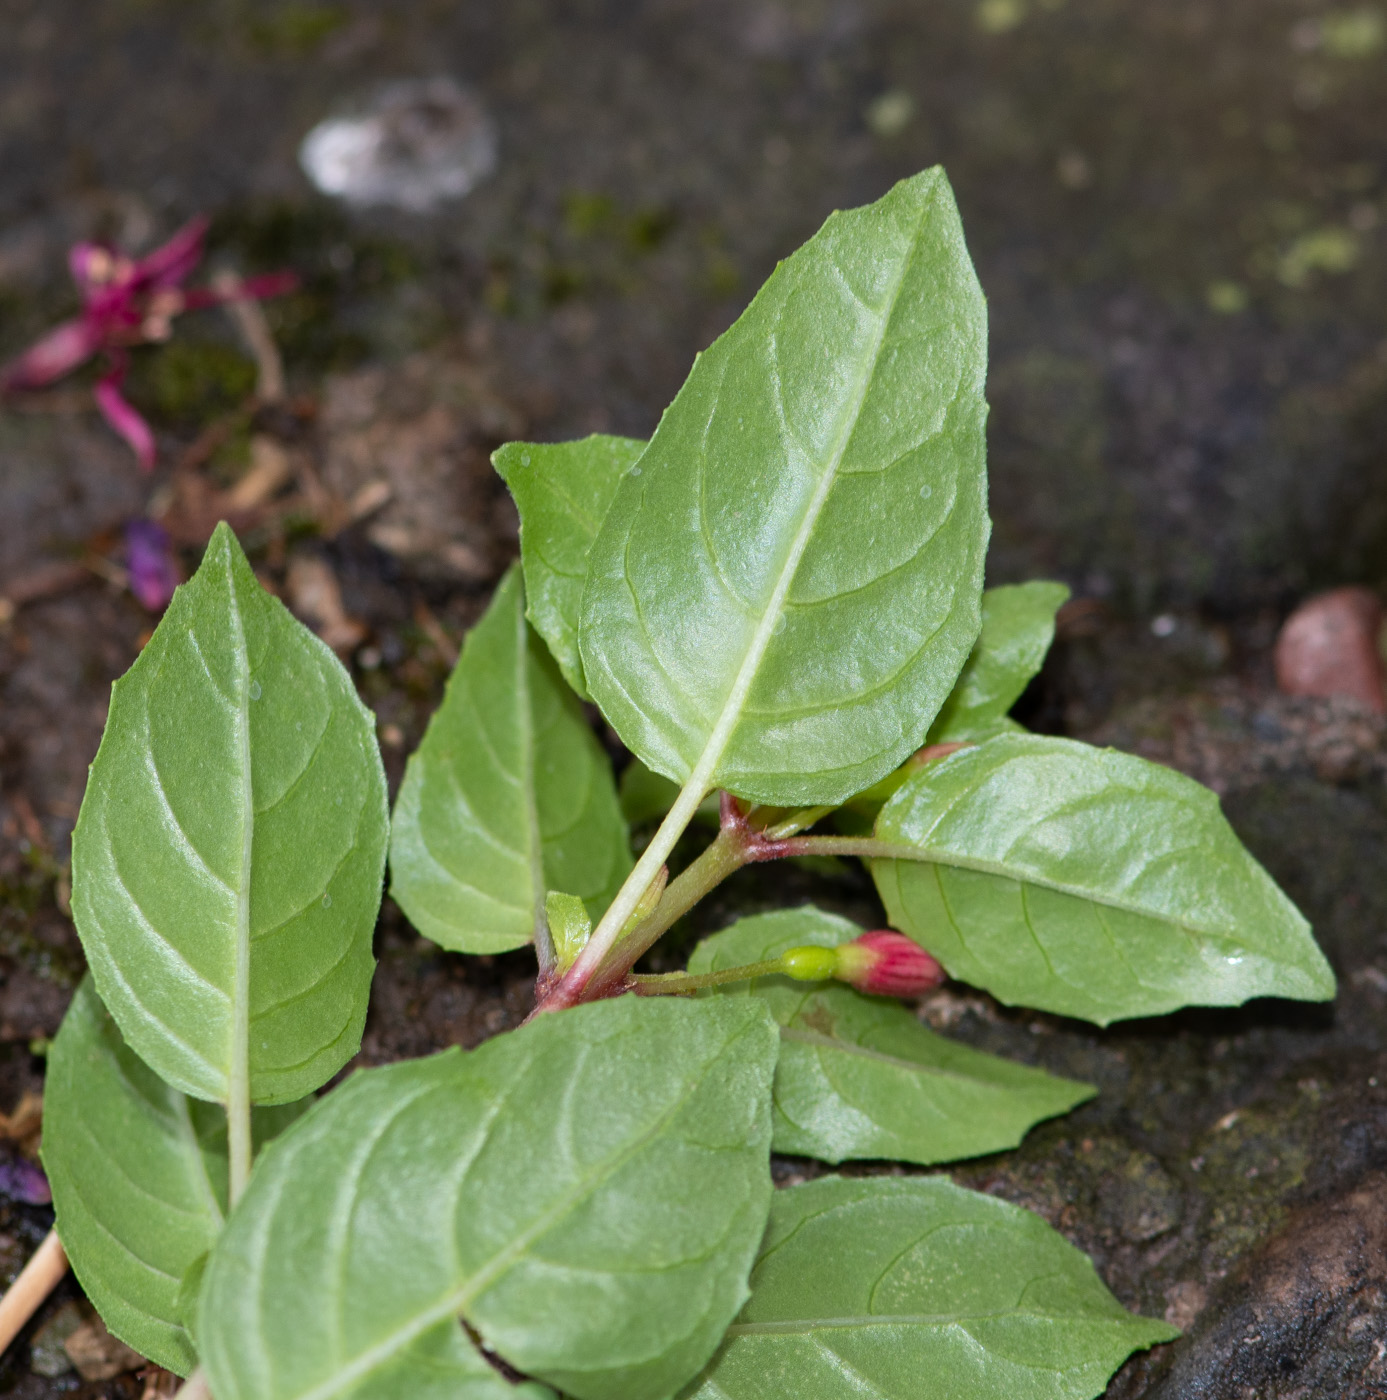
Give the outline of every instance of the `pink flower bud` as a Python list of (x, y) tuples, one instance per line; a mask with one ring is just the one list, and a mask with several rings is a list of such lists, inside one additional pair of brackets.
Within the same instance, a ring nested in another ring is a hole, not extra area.
[(837, 961), (833, 976), (868, 994), (909, 998), (918, 997), (940, 985), (946, 976), (940, 963), (911, 939), (893, 930), (883, 929), (868, 932), (836, 949)]

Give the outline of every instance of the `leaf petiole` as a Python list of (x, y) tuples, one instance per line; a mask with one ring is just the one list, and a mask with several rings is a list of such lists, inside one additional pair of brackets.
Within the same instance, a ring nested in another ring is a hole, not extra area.
[(532, 1015), (561, 1009), (599, 998), (621, 985), (634, 957), (623, 965), (613, 952), (628, 922), (664, 868), (666, 860), (696, 812), (707, 791), (704, 779), (696, 773), (684, 787), (592, 934), (582, 953), (564, 975), (542, 996)]
[(659, 974), (635, 974), (629, 979), (638, 995), (686, 995), (703, 989), (780, 974), (785, 971), (783, 958), (777, 958), (702, 974), (679, 973)]

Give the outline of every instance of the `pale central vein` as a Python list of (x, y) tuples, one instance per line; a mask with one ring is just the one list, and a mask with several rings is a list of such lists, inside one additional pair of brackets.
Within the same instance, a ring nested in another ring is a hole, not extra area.
[(226, 551), (228, 597), (239, 681), (235, 722), (241, 785), (242, 844), (240, 876), (237, 884), (230, 1051), (227, 1087), (230, 1204), (235, 1205), (248, 1179), (251, 1163), (249, 1035), (250, 968), (250, 886), (254, 830), (254, 807), (249, 726), (250, 664), (243, 621), (236, 592), (231, 551)]
[(535, 781), (535, 730), (528, 669), (528, 633), (523, 608), (516, 608), (516, 700), (520, 738), (520, 782), (527, 838), (527, 860), (531, 886), (533, 940), (541, 973), (547, 973), (555, 964), (555, 949), (548, 926), (546, 910), (546, 887)]
[[(836, 440), (814, 490), (725, 701), (698, 760), (673, 806), (605, 915), (573, 970), (582, 977), (592, 974), (617, 938), (707, 792), (742, 714), (803, 557), (834, 484), (863, 409), (900, 292), (913, 260), (925, 224), (921, 219), (884, 301), (874, 339), (863, 359), (859, 380), (844, 411)], [(775, 387), (779, 398), (778, 375)]]

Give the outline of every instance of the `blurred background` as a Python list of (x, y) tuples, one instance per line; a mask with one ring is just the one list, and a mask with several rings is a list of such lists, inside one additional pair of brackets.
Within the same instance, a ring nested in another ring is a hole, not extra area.
[[(1255, 1285), (1221, 1284), (1306, 1201), (1355, 1190), (1380, 1161), (1387, 1108), (1352, 1075), (1304, 1067), (1378, 1055), (1387, 991), (1387, 814), (1378, 602), (1387, 570), (1387, 6), (1303, 0), (402, 0), (0, 0), (0, 363), (78, 311), (68, 250), (87, 239), (146, 255), (197, 215), (211, 218), (206, 257), (186, 285), (293, 272), (295, 290), (142, 326), (122, 392), (155, 435), (152, 473), (94, 410), (91, 365), (0, 403), (0, 1108), (39, 1088), (43, 1051), (81, 968), (66, 912), (66, 848), (110, 689), (156, 621), (162, 580), (191, 571), (217, 518), (233, 519), (263, 579), (340, 652), (375, 710), (392, 782), (421, 733), (463, 634), (516, 549), (514, 514), (486, 459), (507, 438), (649, 433), (694, 358), (831, 210), (875, 200), (897, 179), (938, 162), (948, 170), (991, 312), (991, 582), (1055, 576), (1073, 588), (1053, 659), (1022, 705), (1033, 726), (1135, 749), (1214, 785), (1239, 829), (1310, 912), (1346, 980), (1338, 1015), (1261, 1013), (1096, 1035), (1065, 1024), (1034, 1029), (978, 998), (942, 1015), (963, 1036), (1105, 1084), (1083, 1151), (1070, 1144), (1082, 1113), (980, 1182), (1040, 1208), (1094, 1253), (1124, 1301), (1206, 1328), (1197, 1346), (1128, 1368), (1113, 1395), (1292, 1395), (1228, 1328)], [(481, 1038), (524, 1013), (525, 970), (505, 960), (469, 974), (417, 945), (387, 906), (368, 1061)], [(1380, 1266), (1327, 1307), (1336, 1332), (1306, 1341), (1299, 1293), (1282, 1310), (1306, 1395), (1380, 1395), (1387, 1332), (1349, 1329)], [(14, 1353), (0, 1372), (0, 1393), (141, 1394), (135, 1381), (75, 1377), (58, 1348), (53, 1379)], [(1245, 1141), (1214, 1126), (1275, 1084), (1343, 1085), (1296, 1092)], [(21, 1260), (43, 1223), (42, 1209), (0, 1204), (0, 1258)], [(1305, 598), (1342, 587), (1312, 617), (1299, 651), (1277, 635)], [(1210, 1134), (1241, 1194), (1230, 1206), (1190, 1162), (1213, 1160)], [(814, 897), (849, 907), (863, 892), (845, 886)]]

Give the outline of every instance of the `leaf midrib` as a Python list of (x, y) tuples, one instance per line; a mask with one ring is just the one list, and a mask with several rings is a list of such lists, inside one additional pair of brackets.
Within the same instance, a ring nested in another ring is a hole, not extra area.
[[(532, 938), (542, 970), (554, 966), (555, 952), (552, 937), (548, 928), (546, 906), (546, 882), (543, 864), (543, 849), (538, 810), (535, 767), (535, 730), (529, 671), (528, 625), (525, 617), (523, 592), (515, 606), (516, 686), (516, 707), (520, 732), (520, 782), (527, 841), (526, 863), (530, 877)], [(522, 582), (518, 576), (512, 580), (518, 590)]]
[(1012, 1086), (917, 1061), (909, 1060), (864, 1047), (854, 1043), (797, 1027), (781, 1026), (780, 1033), (782, 1038), (830, 1051), (857, 1056), (920, 1075), (952, 1080), (968, 1086), (994, 1088)]
[[(706, 792), (742, 714), (800, 564), (840, 470), (843, 457), (855, 433), (908, 271), (915, 260), (927, 220), (920, 216), (881, 310), (878, 328), (870, 350), (863, 358), (863, 367), (848, 411), (844, 415), (839, 433), (801, 522), (726, 700), (687, 784)], [(774, 379), (777, 400), (783, 406), (778, 369)]]
[(874, 838), (853, 845), (862, 847), (861, 851), (843, 852), (875, 861), (902, 861), (918, 864), (931, 864), (989, 875), (1020, 885), (1030, 885), (1137, 916), (1147, 918), (1179, 928), (1192, 935), (1224, 939), (1254, 955), (1261, 955), (1238, 937), (1236, 930), (1205, 925), (1102, 892), (1067, 883), (1027, 870), (1022, 871), (998, 861), (966, 856), (940, 848)]
[(958, 1326), (968, 1323), (1007, 1320), (1022, 1317), (1044, 1320), (1067, 1326), (1082, 1321), (1115, 1324), (1142, 1320), (1129, 1316), (1098, 1316), (1086, 1317), (1019, 1307), (984, 1312), (966, 1312), (931, 1314), (868, 1314), (826, 1318), (795, 1318), (763, 1323), (735, 1323), (728, 1328), (726, 1338), (766, 1335), (805, 1335), (819, 1331), (903, 1325), (939, 1328)]
[[(232, 623), (234, 652), (238, 679), (236, 728), (241, 772), (242, 842), (240, 878), (236, 892), (236, 908), (233, 979), (231, 1002), (231, 1039), (227, 1086), (227, 1107), (229, 1130), (234, 1140), (240, 1130), (248, 1131), (250, 1104), (249, 1029), (250, 1017), (250, 879), (252, 867), (255, 816), (249, 726), (251, 671), (244, 624), (236, 588), (233, 551), (223, 542), (229, 611)], [(237, 1165), (231, 1161), (232, 1196), (236, 1191)]]

